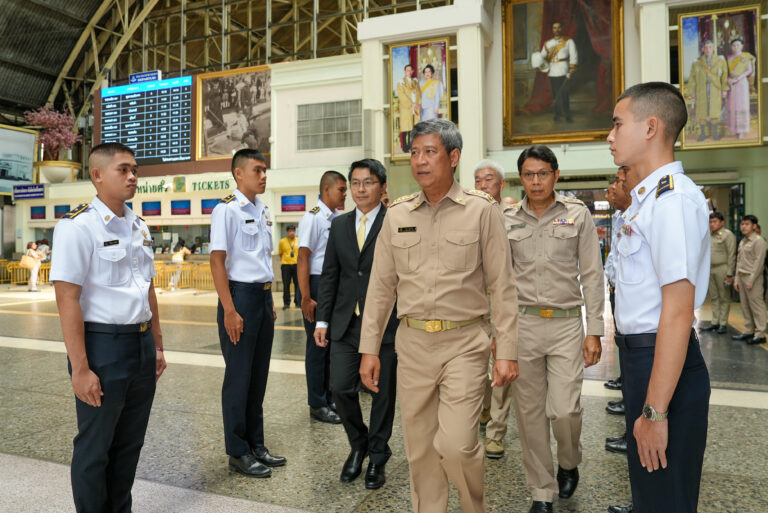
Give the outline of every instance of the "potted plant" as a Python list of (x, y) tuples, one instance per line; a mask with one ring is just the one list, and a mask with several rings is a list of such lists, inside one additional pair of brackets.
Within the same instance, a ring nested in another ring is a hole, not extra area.
[(74, 181), (82, 166), (79, 163), (61, 159), (63, 152), (71, 149), (76, 143), (81, 141), (81, 137), (75, 130), (75, 119), (71, 114), (57, 111), (51, 104), (23, 113), (29, 126), (40, 130), (39, 141), (40, 146), (43, 150), (43, 160), (37, 163), (38, 169), (38, 182), (43, 183), (48, 182), (55, 183), (69, 180)]

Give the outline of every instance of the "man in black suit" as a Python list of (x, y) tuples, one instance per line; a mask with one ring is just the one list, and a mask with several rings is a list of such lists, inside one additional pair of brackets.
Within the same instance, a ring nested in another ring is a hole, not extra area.
[(386, 170), (378, 160), (364, 159), (350, 165), (349, 182), (356, 209), (340, 216), (332, 221), (320, 283), (314, 336), (317, 346), (326, 347), (330, 322), (330, 386), (335, 404), (351, 445), (351, 452), (344, 465), (340, 477), (342, 482), (351, 482), (361, 473), (363, 460), (370, 455), (365, 481), (366, 489), (379, 489), (385, 482), (385, 465), (392, 453), (387, 443), (391, 435), (395, 407), (397, 362), (394, 346), (397, 318), (393, 310), (383, 340), (381, 352), (381, 373), (379, 379), (379, 392), (373, 394), (369, 429), (364, 423), (358, 397), (361, 386), (359, 370), (361, 356), (358, 352), (362, 316), (373, 259), (375, 245), (386, 211), (381, 199), (386, 189)]

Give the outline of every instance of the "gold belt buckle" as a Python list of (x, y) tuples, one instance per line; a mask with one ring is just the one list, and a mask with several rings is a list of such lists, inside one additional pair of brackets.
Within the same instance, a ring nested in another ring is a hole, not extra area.
[(270, 290), (272, 285), (271, 281), (270, 283), (265, 283), (264, 286), (264, 290)]
[(141, 323), (140, 324), (140, 332), (142, 333), (146, 331), (147, 331), (149, 322), (143, 322)]
[(429, 333), (434, 333), (443, 331), (442, 320), (429, 320), (425, 322), (425, 331)]
[(547, 318), (553, 318), (554, 316), (554, 310), (550, 309), (540, 309), (539, 312), (540, 317)]

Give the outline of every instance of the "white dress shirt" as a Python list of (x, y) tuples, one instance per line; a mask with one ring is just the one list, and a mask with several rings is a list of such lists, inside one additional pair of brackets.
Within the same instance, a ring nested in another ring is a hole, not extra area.
[(305, 247), (311, 251), (310, 262), (310, 275), (321, 275), (323, 264), (331, 223), (331, 221), (338, 215), (334, 212), (321, 201), (318, 201), (317, 206), (305, 214), (300, 221), (298, 228), (299, 248)]
[(616, 267), (617, 253), (618, 235), (620, 232), (621, 227), (624, 223), (624, 219), (620, 210), (616, 210), (612, 216), (611, 237), (611, 249), (605, 260), (605, 274), (611, 286), (615, 288), (616, 280)]

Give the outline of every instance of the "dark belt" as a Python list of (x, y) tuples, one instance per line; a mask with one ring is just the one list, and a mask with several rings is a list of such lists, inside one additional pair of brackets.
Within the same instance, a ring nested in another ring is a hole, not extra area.
[(270, 290), (272, 286), (271, 282), (262, 283), (256, 282), (248, 283), (250, 282), (241, 282), (233, 280), (229, 280), (229, 284), (242, 287), (255, 288), (261, 290)]
[[(657, 333), (651, 333), (631, 335), (622, 335), (617, 333), (615, 336), (615, 342), (620, 349), (631, 349), (655, 347), (656, 341)], [(698, 341), (695, 331), (691, 329), (691, 333), (689, 338), (689, 342)]]
[(86, 332), (113, 334), (120, 334), (143, 333), (151, 328), (151, 321), (142, 323), (123, 325), (88, 322), (83, 323)]

